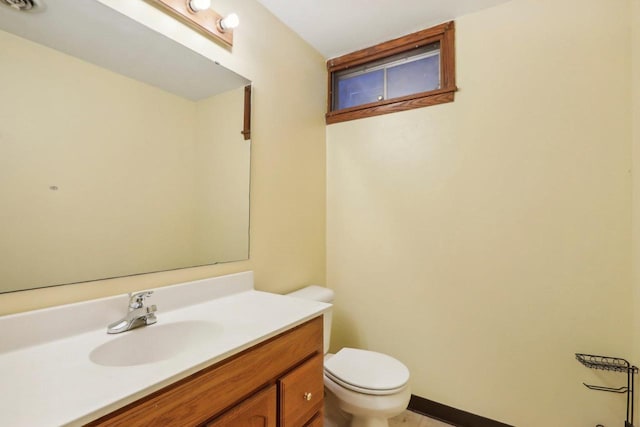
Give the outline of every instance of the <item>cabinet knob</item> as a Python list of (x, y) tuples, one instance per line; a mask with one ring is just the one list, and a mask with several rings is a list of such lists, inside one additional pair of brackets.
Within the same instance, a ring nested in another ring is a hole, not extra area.
[(311, 392), (307, 392), (303, 394), (305, 395), (303, 396), (306, 401), (310, 401), (312, 398), (312, 394)]

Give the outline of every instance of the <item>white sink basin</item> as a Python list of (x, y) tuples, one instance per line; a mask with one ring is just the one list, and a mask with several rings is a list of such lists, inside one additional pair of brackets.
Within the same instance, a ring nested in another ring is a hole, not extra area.
[(159, 323), (124, 332), (92, 350), (89, 357), (92, 362), (103, 366), (129, 366), (142, 365), (166, 360), (200, 345), (204, 345), (222, 333), (222, 327), (211, 322), (203, 321), (180, 321), (165, 324)]

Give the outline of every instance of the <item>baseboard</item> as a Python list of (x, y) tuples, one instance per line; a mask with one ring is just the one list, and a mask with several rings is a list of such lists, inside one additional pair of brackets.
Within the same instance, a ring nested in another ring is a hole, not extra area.
[(412, 394), (408, 409), (410, 410), (442, 421), (458, 427), (515, 427), (508, 424), (496, 421), (477, 415), (466, 412), (446, 405), (426, 399)]

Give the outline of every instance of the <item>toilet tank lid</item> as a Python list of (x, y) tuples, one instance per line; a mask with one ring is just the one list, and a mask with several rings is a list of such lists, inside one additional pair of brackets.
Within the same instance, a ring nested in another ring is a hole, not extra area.
[(332, 303), (334, 298), (334, 292), (330, 289), (322, 286), (314, 285), (310, 285), (288, 294), (286, 295), (290, 296), (303, 299), (316, 301), (328, 303)]

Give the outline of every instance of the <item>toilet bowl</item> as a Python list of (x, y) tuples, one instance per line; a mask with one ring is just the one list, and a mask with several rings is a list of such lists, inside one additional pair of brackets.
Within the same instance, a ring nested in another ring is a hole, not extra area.
[[(389, 355), (371, 351), (346, 347), (333, 354), (328, 353), (330, 338), (332, 314), (330, 310), (324, 314), (324, 384), (326, 393), (330, 394), (330, 399), (326, 399), (326, 405), (335, 402), (339, 409), (351, 416), (350, 427), (388, 427), (388, 420), (404, 411), (409, 403), (411, 393), (409, 383), (410, 374), (406, 366)], [(332, 303), (334, 294), (332, 290), (315, 285), (303, 288), (287, 295), (294, 297)]]

